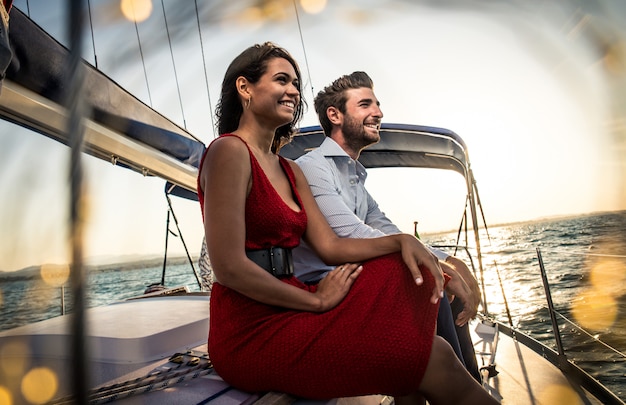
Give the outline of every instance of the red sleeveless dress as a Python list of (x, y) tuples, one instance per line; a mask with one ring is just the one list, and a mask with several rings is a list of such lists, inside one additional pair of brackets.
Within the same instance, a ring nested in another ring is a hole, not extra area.
[[(224, 380), (235, 387), (250, 392), (280, 391), (311, 399), (323, 399), (374, 394), (406, 395), (417, 391), (430, 355), (438, 307), (428, 301), (435, 282), (429, 272), (423, 270), (424, 282), (422, 286), (416, 286), (399, 253), (384, 256), (365, 262), (363, 270), (346, 297), (337, 307), (324, 313), (303, 312), (260, 303), (215, 282), (210, 299), (210, 328), (208, 342), (209, 354), (215, 369)], [(254, 249), (278, 246), (289, 248), (297, 245), (306, 226), (306, 213), (291, 210), (274, 189), (249, 149), (252, 169), (252, 187), (246, 203), (246, 248)], [(302, 206), (295, 184), (295, 177), (288, 162), (281, 157), (280, 163), (290, 181), (296, 201)], [(309, 286), (292, 277), (281, 281), (315, 293), (317, 286)], [(201, 207), (204, 203), (202, 191), (198, 186)]]

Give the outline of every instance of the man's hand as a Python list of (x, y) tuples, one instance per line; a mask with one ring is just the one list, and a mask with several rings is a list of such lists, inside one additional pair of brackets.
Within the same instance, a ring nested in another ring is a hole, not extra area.
[(450, 276), (450, 280), (447, 285), (446, 288), (450, 301), (459, 298), (463, 304), (463, 310), (460, 312), (455, 320), (455, 324), (458, 326), (463, 326), (470, 320), (476, 316), (477, 308), (474, 304), (473, 294), (470, 288), (458, 272), (452, 266), (445, 262), (441, 261), (439, 262), (444, 272)]
[(466, 264), (461, 260), (453, 256), (448, 256), (445, 261), (445, 263), (452, 266), (463, 279), (470, 289), (471, 292), (472, 304), (474, 307), (474, 314), (476, 314), (479, 306), (481, 302), (481, 294), (480, 289), (478, 283), (476, 279)]
[(440, 262), (422, 242), (412, 235), (407, 234), (391, 235), (400, 238), (401, 242), (401, 251), (404, 261), (412, 275), (417, 285), (423, 284), (423, 278), (419, 266), (424, 266), (432, 275), (434, 279), (435, 285), (432, 292), (430, 302), (436, 305), (443, 296), (444, 286), (444, 277)]

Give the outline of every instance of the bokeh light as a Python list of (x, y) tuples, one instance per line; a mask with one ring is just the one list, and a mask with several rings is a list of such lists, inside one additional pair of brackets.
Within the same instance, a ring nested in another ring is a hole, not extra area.
[(138, 22), (142, 22), (146, 20), (151, 14), (153, 6), (151, 0), (121, 0), (120, 7), (123, 14), (129, 21)]
[(582, 404), (581, 400), (575, 391), (570, 387), (562, 385), (550, 385), (539, 393), (537, 403), (541, 404), (564, 405), (573, 405)]
[(0, 386), (0, 404), (3, 405), (11, 405), (13, 404), (12, 397), (10, 391), (6, 388), (2, 386)]
[(238, 23), (243, 25), (248, 24), (261, 23), (264, 17), (262, 9), (255, 7), (247, 7), (243, 12), (238, 15), (236, 19)]
[(624, 294), (626, 287), (624, 284), (626, 281), (626, 265), (623, 261), (616, 258), (606, 258), (596, 263), (590, 270), (590, 281), (594, 289), (598, 290), (602, 294), (607, 294), (616, 297)]
[(55, 287), (59, 287), (65, 284), (69, 277), (70, 272), (70, 268), (68, 264), (57, 265), (51, 264), (41, 265), (40, 273), (43, 280), (46, 284)]
[(47, 368), (42, 367), (30, 370), (23, 378), (21, 387), (22, 389), (22, 393), (29, 402), (36, 404), (42, 404), (51, 400), (57, 391), (58, 385), (57, 377), (54, 372)]
[(291, 16), (288, 10), (290, 10), (289, 6), (293, 7), (290, 1), (286, 0), (272, 0), (266, 2), (263, 7), (263, 13), (265, 18), (276, 21), (280, 21), (285, 20)]
[(300, 4), (302, 8), (306, 13), (313, 14), (317, 14), (321, 12), (325, 9), (327, 4), (327, 0), (300, 0)]
[(572, 305), (572, 312), (576, 320), (582, 327), (597, 330), (604, 330), (611, 327), (614, 323), (617, 317), (618, 309), (616, 300), (611, 296), (599, 290), (594, 289), (590, 289), (581, 293), (574, 301)]
[(5, 375), (13, 377), (23, 375), (28, 365), (27, 361), (30, 351), (28, 347), (25, 343), (17, 341), (9, 341), (9, 342), (0, 347), (0, 368)]
[[(588, 268), (589, 286), (577, 295), (572, 304), (572, 314), (581, 327), (596, 330), (606, 330), (614, 326), (619, 314), (619, 300), (626, 292), (626, 262), (619, 256), (592, 256), (588, 257), (586, 267)], [(613, 252), (615, 248), (611, 242), (602, 241), (597, 245), (601, 246), (603, 251)]]

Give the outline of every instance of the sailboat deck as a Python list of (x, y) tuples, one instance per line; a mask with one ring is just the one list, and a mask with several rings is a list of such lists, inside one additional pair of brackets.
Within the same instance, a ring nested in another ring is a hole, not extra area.
[[(319, 405), (326, 402), (297, 399), (285, 394), (273, 393), (262, 395), (245, 393), (228, 386), (212, 369), (207, 354), (206, 340), (208, 329), (209, 295), (187, 295), (163, 296), (134, 300), (88, 310), (87, 319), (98, 320), (88, 324), (87, 344), (90, 350), (89, 364), (94, 398), (103, 402), (113, 394), (120, 403), (139, 404), (193, 403), (234, 404), (248, 404), (258, 401), (264, 405), (284, 405), (290, 403), (301, 405)], [(573, 398), (569, 403), (580, 401), (573, 387), (558, 369), (541, 356), (503, 333), (499, 333), (495, 358), (497, 376), (490, 379), (487, 389), (504, 404), (553, 404), (556, 399)], [(33, 364), (48, 368), (58, 375), (60, 382), (72, 380), (64, 376), (71, 371), (70, 337), (68, 333), (70, 316), (62, 316), (0, 333), (0, 344), (18, 341), (30, 348), (29, 352), (14, 355), (25, 357)], [(347, 405), (365, 405), (388, 404), (393, 399), (380, 395), (364, 397), (337, 399), (329, 402)], [(490, 336), (473, 334), (480, 365), (489, 363), (491, 356), (484, 353), (490, 350)], [(55, 398), (68, 397), (72, 387), (61, 385)], [(596, 404), (600, 402), (588, 396), (585, 403)], [(178, 359), (172, 359), (177, 352), (181, 354)]]
[[(566, 403), (570, 404), (583, 403), (581, 397), (584, 398), (585, 404), (603, 404), (576, 384), (571, 384), (563, 373), (555, 366), (545, 358), (506, 334), (499, 332), (497, 339), (497, 349), (493, 358), (497, 375), (488, 379), (488, 385), (483, 385), (494, 397), (500, 400), (502, 404), (520, 405), (527, 404), (545, 404)], [(492, 342), (482, 334), (476, 333), (476, 328), (472, 327), (473, 338), (480, 368), (490, 364), (491, 353), (489, 349)]]

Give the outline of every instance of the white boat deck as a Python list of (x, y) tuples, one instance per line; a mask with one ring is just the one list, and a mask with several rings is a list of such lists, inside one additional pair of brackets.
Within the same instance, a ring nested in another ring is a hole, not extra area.
[[(283, 404), (295, 402), (299, 405), (318, 405), (323, 402), (301, 400), (277, 393), (260, 396), (239, 391), (228, 386), (208, 366), (206, 341), (208, 330), (209, 298), (205, 295), (181, 295), (132, 300), (117, 304), (89, 309), (87, 313), (88, 324), (89, 372), (93, 387), (109, 387), (108, 394), (103, 390), (93, 397), (95, 403), (103, 403), (114, 398), (118, 403), (139, 404), (248, 404), (261, 400), (262, 404)], [(495, 362), (498, 375), (490, 380), (487, 389), (504, 404), (601, 404), (593, 398), (582, 400), (559, 370), (541, 356), (500, 332), (497, 344)], [(55, 373), (60, 383), (54, 398), (67, 397), (71, 391), (71, 359), (68, 315), (47, 320), (0, 333), (0, 350), (4, 344), (17, 343), (26, 349), (8, 353), (19, 364), (25, 364), (25, 372), (34, 367), (45, 367)], [(354, 398), (342, 398), (331, 402), (346, 405), (388, 405), (392, 399), (383, 395)], [(0, 377), (13, 393), (13, 404), (27, 403), (20, 393), (19, 378), (3, 375), (0, 369)], [(491, 335), (475, 335), (477, 352), (490, 348)], [(489, 355), (479, 355), (479, 366), (489, 363)], [(176, 352), (184, 354), (180, 362), (169, 361)]]
[(472, 328), (479, 367), (486, 366), (493, 362), (496, 367), (497, 375), (488, 379), (488, 384), (483, 384), (488, 391), (503, 404), (517, 405), (592, 404), (603, 404), (586, 392), (577, 392), (577, 385), (571, 384), (561, 371), (542, 356), (503, 333), (499, 333), (496, 342), (497, 347), (492, 361), (491, 348), (493, 344), (493, 337), (488, 334), (479, 333), (482, 328), (477, 329), (478, 323), (475, 323)]

